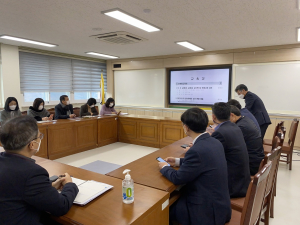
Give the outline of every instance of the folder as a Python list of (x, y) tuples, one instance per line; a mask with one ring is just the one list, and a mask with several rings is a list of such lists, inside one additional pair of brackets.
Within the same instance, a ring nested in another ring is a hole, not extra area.
[(83, 180), (75, 178), (72, 178), (73, 183), (75, 183), (78, 187), (79, 191), (73, 203), (76, 204), (81, 205), (81, 206), (85, 205), (102, 194), (114, 187), (113, 186), (103, 183), (91, 180)]

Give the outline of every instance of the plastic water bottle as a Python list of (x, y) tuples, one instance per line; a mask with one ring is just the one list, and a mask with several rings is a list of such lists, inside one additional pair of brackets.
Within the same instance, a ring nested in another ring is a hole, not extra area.
[(134, 184), (133, 179), (131, 179), (130, 173), (129, 175), (130, 170), (127, 169), (123, 171), (123, 174), (127, 174), (125, 175), (125, 179), (122, 182), (122, 193), (123, 201), (125, 204), (129, 204), (133, 202), (134, 200)]

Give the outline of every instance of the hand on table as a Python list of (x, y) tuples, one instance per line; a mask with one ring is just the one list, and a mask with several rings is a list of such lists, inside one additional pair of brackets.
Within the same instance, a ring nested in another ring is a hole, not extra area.
[(48, 119), (51, 120), (53, 120), (54, 114), (51, 114)]
[(174, 168), (175, 164), (175, 158), (173, 157), (166, 157), (168, 158), (164, 159), (166, 162), (170, 164), (170, 166), (173, 166)]
[(43, 116), (42, 121), (48, 121), (49, 118), (48, 117), (44, 117)]
[(70, 114), (69, 117), (71, 118), (75, 118), (76, 116), (76, 114)]

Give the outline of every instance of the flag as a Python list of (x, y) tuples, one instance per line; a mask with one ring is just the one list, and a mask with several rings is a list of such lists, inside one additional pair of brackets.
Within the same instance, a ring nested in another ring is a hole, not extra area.
[(105, 96), (104, 83), (103, 74), (101, 73), (100, 87), (101, 89), (101, 101), (102, 105), (105, 104), (105, 98), (104, 94)]

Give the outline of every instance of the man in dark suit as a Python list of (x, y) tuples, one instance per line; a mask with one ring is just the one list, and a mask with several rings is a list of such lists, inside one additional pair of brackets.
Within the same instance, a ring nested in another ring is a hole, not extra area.
[[(42, 212), (48, 212), (56, 216), (61, 216), (67, 213), (72, 205), (78, 191), (76, 184), (72, 183), (72, 179), (69, 174), (65, 173), (65, 177), (57, 179), (58, 180), (52, 183), (49, 180), (49, 175), (47, 171), (39, 165), (35, 164), (35, 160), (31, 159), (34, 154), (39, 151), (40, 146), (43, 135), (38, 131), (38, 127), (35, 119), (29, 116), (21, 116), (8, 121), (1, 129), (0, 140), (6, 152), (0, 152), (0, 224), (4, 224), (15, 225), (13, 224), (35, 225), (40, 224), (40, 216)], [(58, 189), (62, 189), (61, 193), (58, 192)]]
[(249, 159), (247, 149), (242, 132), (238, 126), (230, 121), (230, 106), (226, 103), (221, 102), (215, 103), (212, 107), (212, 116), (213, 120), (217, 125), (214, 129), (211, 135), (213, 137), (221, 142), (224, 148), (228, 171), (228, 181), (230, 197), (245, 197), (250, 181)]
[(249, 117), (242, 116), (240, 110), (236, 107), (232, 105), (231, 106), (231, 112), (230, 121), (233, 123), (237, 124), (237, 125), (241, 130), (243, 134), (245, 142), (247, 147), (249, 158), (249, 163), (250, 173), (252, 176), (256, 174), (258, 172), (261, 161), (264, 159), (264, 151), (263, 144), (261, 140), (260, 132), (251, 119), (247, 118)]
[(256, 119), (250, 111), (246, 108), (242, 108), (240, 103), (238, 103), (240, 102), (234, 99), (232, 99), (227, 102), (230, 105), (232, 105), (236, 107), (240, 110), (241, 115), (247, 117), (252, 120), (255, 124), (259, 131), (260, 134), (260, 127)]
[(249, 91), (248, 90), (247, 86), (243, 84), (241, 84), (236, 87), (235, 91), (241, 99), (245, 99), (245, 108), (246, 108), (253, 114), (257, 121), (260, 126), (262, 141), (264, 138), (265, 134), (268, 127), (271, 123), (271, 121), (264, 105), (263, 101), (255, 94)]
[(69, 98), (67, 95), (64, 95), (60, 96), (60, 102), (59, 104), (55, 106), (55, 119), (60, 119), (75, 118), (76, 116), (73, 112), (73, 107), (70, 103)]
[(182, 196), (170, 207), (170, 225), (174, 220), (184, 225), (223, 225), (231, 219), (231, 207), (228, 186), (226, 161), (223, 148), (220, 142), (211, 137), (205, 131), (208, 124), (208, 117), (205, 111), (198, 108), (192, 108), (183, 113), (181, 119), (186, 135), (192, 137), (194, 144), (187, 152), (184, 158), (177, 158), (169, 157), (165, 160), (172, 166), (180, 166), (179, 170), (175, 170), (166, 163), (159, 163), (160, 171), (165, 177), (176, 185), (186, 184), (182, 189)]

